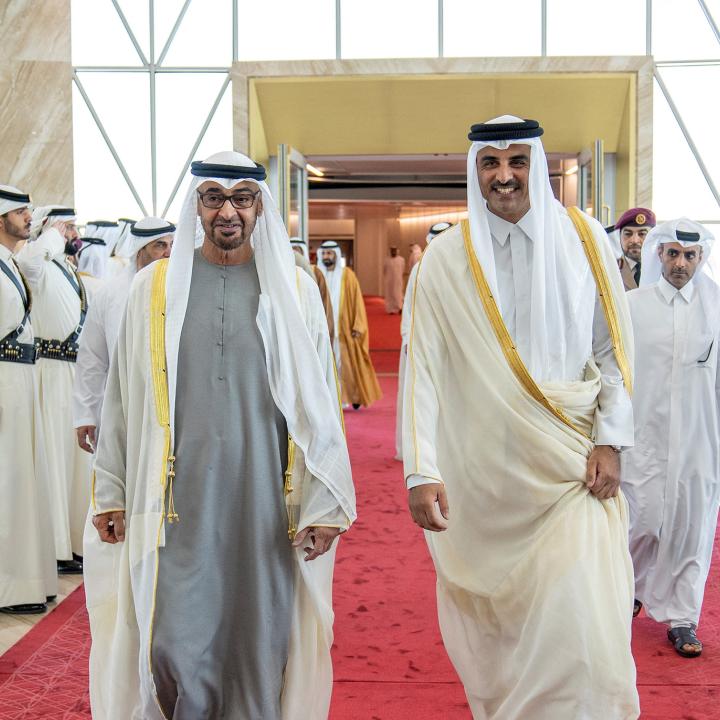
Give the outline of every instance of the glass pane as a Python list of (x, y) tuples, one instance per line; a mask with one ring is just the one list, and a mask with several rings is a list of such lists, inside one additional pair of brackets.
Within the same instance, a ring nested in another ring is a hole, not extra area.
[[(185, 0), (155, 0), (154, 7), (155, 14), (154, 19), (155, 47), (156, 58), (159, 59), (161, 53), (167, 41), (177, 19), (183, 7)], [(126, 0), (126, 2), (136, 2), (139, 0)], [(199, 0), (191, 0), (191, 4), (198, 1)], [(147, 4), (147, 2), (138, 2), (138, 4)], [(197, 41), (201, 42), (200, 37)]]
[[(450, 57), (530, 56), (541, 54), (541, 0), (517, 0), (511, 4), (496, 2), (492, 0), (444, 0), (444, 55)], [(490, 31), (492, 27), (499, 28), (506, 22), (513, 22), (511, 40), (506, 33)]]
[[(78, 75), (109, 137), (149, 212), (151, 211), (151, 167), (149, 93), (149, 82), (147, 73), (107, 73), (85, 72)], [(96, 170), (93, 174), (96, 183), (103, 183)]]
[(290, 237), (300, 237), (300, 214), (302, 207), (303, 183), (303, 170), (290, 163), (289, 192), (289, 215), (288, 232)]
[(576, 0), (548, 0), (547, 9), (548, 16), (547, 45), (549, 55), (566, 55), (571, 56), (594, 55), (644, 55), (646, 51), (645, 0), (603, 0), (597, 3), (580, 2)]
[(653, 0), (653, 28), (652, 49), (655, 60), (709, 59), (720, 58), (720, 47), (705, 16), (697, 2), (688, 0), (681, 2), (677, 0)]
[[(159, 204), (158, 212), (163, 210), (186, 160), (227, 76), (219, 73), (165, 73), (156, 76), (157, 160), (157, 184)], [(229, 149), (232, 145), (226, 145), (215, 150)]]
[[(233, 149), (232, 91), (231, 86), (228, 86), (199, 147), (193, 159), (202, 159), (220, 151)], [(169, 193), (172, 189), (182, 168), (181, 166), (191, 149), (197, 137), (193, 137), (187, 147), (175, 154), (170, 164), (172, 177), (170, 182), (165, 184), (167, 192), (159, 194), (161, 198), (161, 206), (158, 212), (162, 212), (167, 202)], [(189, 172), (185, 169), (182, 183), (166, 215), (170, 220), (177, 221), (186, 195), (190, 179)], [(215, 99), (213, 96), (205, 111), (206, 115)], [(197, 129), (201, 128), (202, 122)]]
[[(149, 43), (149, 4), (148, 0), (118, 0), (118, 3), (138, 43), (148, 59), (150, 50)], [(155, 12), (157, 17), (159, 3), (155, 2)], [(100, 4), (110, 4), (107, 0), (103, 0)]]
[(238, 60), (254, 60), (327, 59), (336, 57), (335, 29), (335, 0), (312, 0), (312, 14), (306, 4), (295, 0), (265, 0), (250, 7), (240, 4), (238, 14)]
[[(112, 65), (141, 66), (141, 60), (132, 43), (112, 3), (108, 1), (90, 0), (72, 0), (71, 7), (72, 58), (73, 65)], [(102, 28), (101, 33), (97, 28)]]
[[(191, 66), (206, 67), (229, 67), (232, 62), (232, 0), (217, 0), (213, 2), (194, 0), (190, 5), (181, 23), (163, 63), (167, 67), (187, 67)], [(162, 49), (162, 43), (156, 43), (156, 50), (158, 56)]]
[(409, 0), (390, 2), (386, 0), (342, 0), (341, 12), (342, 38), (341, 50), (343, 58), (373, 58), (436, 57), (438, 53), (438, 9), (437, 0)]
[(82, 224), (95, 219), (116, 219), (120, 217), (140, 217), (142, 212), (132, 195), (127, 185), (77, 88), (73, 85), (73, 100), (74, 200), (79, 220)]
[[(715, 184), (720, 187), (720, 145), (717, 141), (717, 129), (713, 122), (708, 122), (708, 118), (716, 118), (720, 112), (720, 94), (716, 91), (720, 86), (720, 66), (703, 66), (699, 67), (663, 67), (658, 70)], [(708, 92), (709, 87), (716, 90)]]
[(665, 220), (685, 216), (698, 220), (720, 219), (720, 211), (689, 147), (657, 83), (655, 83), (653, 106), (653, 209), (660, 220)]

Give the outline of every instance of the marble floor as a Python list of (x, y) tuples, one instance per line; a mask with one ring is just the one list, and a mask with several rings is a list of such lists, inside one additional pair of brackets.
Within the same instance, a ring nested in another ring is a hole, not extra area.
[(40, 615), (8, 615), (0, 612), (0, 656), (17, 642), (39, 622), (44, 618), (83, 582), (83, 575), (65, 575), (58, 578), (58, 595), (56, 600), (48, 605), (48, 612)]

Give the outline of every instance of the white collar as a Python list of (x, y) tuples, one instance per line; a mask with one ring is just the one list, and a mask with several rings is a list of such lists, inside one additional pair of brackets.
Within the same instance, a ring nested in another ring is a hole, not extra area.
[(529, 222), (532, 210), (530, 210), (516, 223), (512, 223), (494, 214), (488, 210), (488, 221), (491, 233), (494, 239), (502, 246), (504, 246), (514, 227), (520, 229), (528, 239), (533, 240), (528, 231), (531, 222)]
[(6, 263), (12, 259), (14, 255), (5, 245), (0, 244), (0, 259), (6, 262)]
[(626, 263), (627, 263), (628, 267), (632, 270), (636, 267), (637, 263), (638, 262), (633, 260), (623, 253), (623, 258)]
[(681, 289), (679, 290), (669, 283), (662, 275), (657, 284), (658, 289), (665, 300), (668, 304), (672, 303), (674, 297), (678, 294), (688, 303), (691, 301), (694, 293), (694, 284), (692, 279)]

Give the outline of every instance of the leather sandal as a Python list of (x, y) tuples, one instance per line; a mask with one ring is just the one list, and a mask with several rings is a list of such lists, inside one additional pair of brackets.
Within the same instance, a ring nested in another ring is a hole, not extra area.
[[(682, 626), (680, 627), (670, 628), (667, 633), (669, 641), (673, 644), (674, 648), (679, 655), (686, 658), (692, 658), (699, 657), (702, 652), (702, 644), (697, 637), (695, 629), (691, 627)], [(698, 645), (701, 649), (689, 651), (684, 649), (684, 645)]]

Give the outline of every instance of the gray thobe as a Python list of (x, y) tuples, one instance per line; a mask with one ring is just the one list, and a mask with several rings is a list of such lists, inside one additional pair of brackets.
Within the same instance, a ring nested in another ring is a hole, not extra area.
[(188, 305), (180, 340), (175, 419), (175, 466), (174, 499), (180, 522), (166, 525), (166, 544), (160, 551), (152, 652), (152, 670), (160, 703), (166, 716), (175, 720), (279, 720), (284, 669), (287, 661), (293, 594), (293, 564), (283, 492), (283, 475), (287, 460), (287, 428), (271, 396), (262, 339), (256, 324), (260, 290), (255, 260), (240, 266), (221, 266), (208, 263), (197, 249), (194, 260)]

